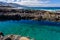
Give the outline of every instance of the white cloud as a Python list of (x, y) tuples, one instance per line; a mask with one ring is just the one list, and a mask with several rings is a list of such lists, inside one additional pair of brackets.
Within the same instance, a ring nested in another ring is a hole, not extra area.
[(22, 0), (21, 2), (18, 2), (18, 4), (27, 6), (38, 7), (56, 7), (60, 5), (60, 4), (53, 4), (52, 5), (51, 0), (24, 0), (26, 1)]
[(46, 1), (40, 0), (21, 0), (21, 2), (14, 2), (21, 5), (30, 6), (34, 7), (35, 5), (35, 7), (38, 6), (44, 6), (45, 3), (45, 5), (51, 1), (49, 0), (44, 0)]
[(56, 6), (60, 6), (60, 4), (53, 4), (52, 5), (51, 0), (0, 0), (1, 1), (7, 2), (10, 3), (17, 3), (18, 4), (27, 6), (32, 7), (51, 7)]
[(21, 0), (0, 0), (2, 2), (9, 2), (7, 3), (19, 2)]

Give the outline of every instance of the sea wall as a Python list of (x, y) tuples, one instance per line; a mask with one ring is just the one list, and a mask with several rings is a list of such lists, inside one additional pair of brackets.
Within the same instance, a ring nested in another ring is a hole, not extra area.
[(60, 22), (60, 13), (47, 11), (41, 10), (33, 10), (29, 9), (31, 10), (23, 9), (10, 9), (12, 8), (8, 9), (7, 8), (5, 9), (0, 9), (0, 20), (22, 20), (20, 19), (29, 20), (42, 20), (55, 21)]

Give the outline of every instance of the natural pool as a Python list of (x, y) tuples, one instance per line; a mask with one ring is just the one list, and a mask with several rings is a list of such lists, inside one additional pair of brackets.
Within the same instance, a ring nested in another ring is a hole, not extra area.
[(31, 38), (35, 38), (37, 40), (60, 40), (60, 23), (59, 22), (55, 22), (43, 21), (37, 21), (27, 20), (23, 20), (15, 21), (17, 20), (13, 21), (11, 20), (9, 21), (0, 21), (0, 31), (4, 33), (5, 35), (10, 34), (16, 34), (24, 36), (30, 36)]

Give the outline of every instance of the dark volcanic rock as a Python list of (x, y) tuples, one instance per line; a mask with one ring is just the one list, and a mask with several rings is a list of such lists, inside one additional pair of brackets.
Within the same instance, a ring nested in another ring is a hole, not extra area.
[(30, 37), (26, 37), (18, 35), (7, 35), (3, 36), (1, 31), (0, 34), (0, 40), (30, 40), (31, 38)]
[(0, 34), (1, 36), (5, 36), (4, 35), (1, 31)]
[(42, 10), (31, 10), (21, 9), (17, 9), (9, 8), (11, 9), (5, 8), (1, 9), (0, 10), (0, 20), (22, 20), (20, 19), (29, 20), (43, 20), (56, 21), (60, 21), (60, 13), (51, 12)]
[(7, 38), (4, 40), (11, 40), (11, 38)]

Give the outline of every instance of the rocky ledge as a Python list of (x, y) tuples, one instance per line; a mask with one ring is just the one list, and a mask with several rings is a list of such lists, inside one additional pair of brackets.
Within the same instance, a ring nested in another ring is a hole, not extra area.
[(29, 37), (26, 37), (18, 35), (8, 35), (4, 36), (4, 35), (1, 31), (0, 34), (0, 40), (35, 40)]
[(55, 21), (60, 22), (60, 13), (58, 12), (54, 12), (41, 10), (30, 10), (32, 9), (29, 10), (25, 9), (21, 9), (9, 8), (0, 8), (0, 20), (19, 20), (23, 19), (24, 20), (42, 20)]

